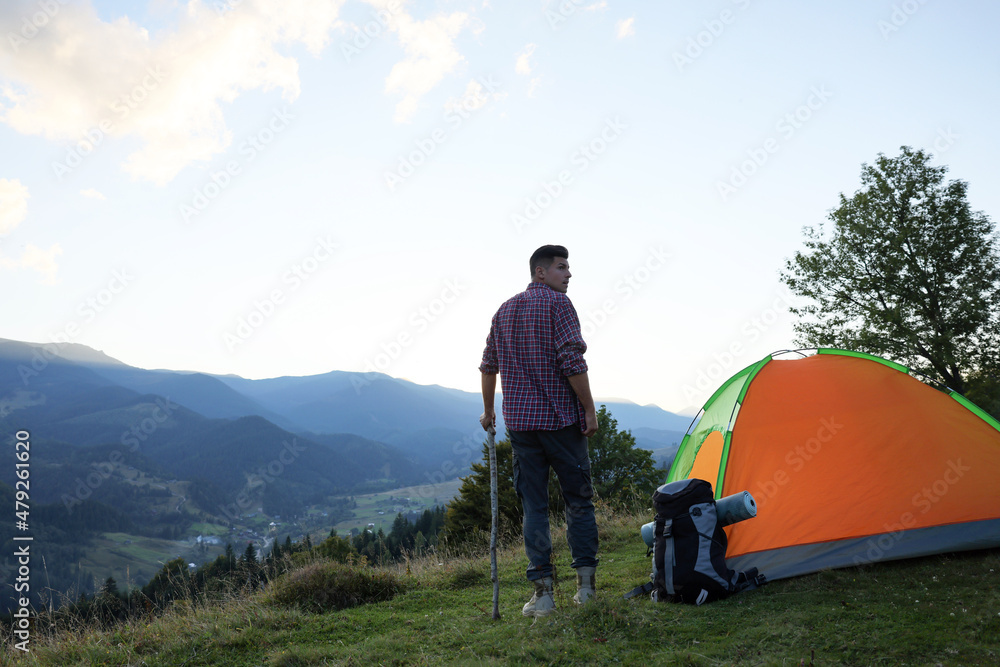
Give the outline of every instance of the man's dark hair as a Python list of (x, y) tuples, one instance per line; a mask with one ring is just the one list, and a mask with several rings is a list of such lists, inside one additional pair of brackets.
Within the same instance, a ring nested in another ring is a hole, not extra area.
[(540, 266), (547, 269), (556, 258), (563, 258), (568, 259), (568, 251), (564, 246), (556, 245), (544, 245), (536, 250), (531, 256), (529, 261), (529, 265), (532, 278), (535, 276), (535, 269)]

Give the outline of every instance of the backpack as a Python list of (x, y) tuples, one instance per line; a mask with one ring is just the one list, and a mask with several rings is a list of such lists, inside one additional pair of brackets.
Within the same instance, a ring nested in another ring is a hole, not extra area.
[(651, 582), (635, 588), (624, 597), (630, 598), (650, 591), (653, 601), (683, 602), (698, 605), (763, 585), (767, 579), (754, 568), (744, 572), (738, 572), (728, 568), (725, 561), (727, 537), (719, 520), (712, 486), (706, 481), (698, 479), (685, 479), (660, 486), (653, 495), (655, 514)]

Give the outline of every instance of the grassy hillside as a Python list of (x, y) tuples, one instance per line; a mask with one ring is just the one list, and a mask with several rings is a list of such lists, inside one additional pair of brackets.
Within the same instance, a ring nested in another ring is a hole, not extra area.
[(444, 505), (457, 495), (463, 480), (457, 478), (433, 485), (412, 486), (383, 492), (354, 496), (358, 506), (353, 510), (353, 516), (334, 525), (340, 535), (345, 535), (355, 528), (363, 529), (370, 523), (375, 523), (375, 529), (382, 528), (387, 534), (398, 513), (411, 511), (422, 512), (438, 504)]
[(143, 585), (161, 569), (165, 561), (171, 558), (180, 557), (188, 561), (204, 562), (212, 560), (224, 551), (224, 545), (207, 545), (199, 549), (189, 540), (177, 541), (151, 538), (123, 533), (105, 533), (93, 539), (86, 551), (86, 556), (78, 562), (80, 568), (95, 575), (97, 585), (94, 590), (110, 575), (124, 588), (130, 583), (134, 585)]
[(72, 629), (33, 638), (31, 655), (17, 655), (5, 646), (4, 663), (24, 665), (241, 665), (497, 664), (786, 665), (896, 665), (900, 664), (995, 665), (1000, 659), (1000, 551), (973, 552), (819, 573), (769, 584), (761, 589), (700, 607), (652, 604), (648, 599), (623, 600), (622, 594), (648, 577), (649, 563), (637, 531), (643, 517), (612, 516), (602, 510), (599, 519), (602, 541), (598, 602), (579, 609), (571, 602), (575, 588), (564, 535), (556, 532), (558, 614), (536, 621), (522, 617), (519, 610), (530, 594), (522, 575), (527, 561), (516, 543), (501, 550), (501, 621), (490, 618), (492, 591), (487, 557), (441, 556), (417, 560), (390, 570), (404, 591), (387, 601), (334, 612), (311, 613), (275, 604), (264, 592), (201, 604), (179, 603), (161, 618), (107, 632)]

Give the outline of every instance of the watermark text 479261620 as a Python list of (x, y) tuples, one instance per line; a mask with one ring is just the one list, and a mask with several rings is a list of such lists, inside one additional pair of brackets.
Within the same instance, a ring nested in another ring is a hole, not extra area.
[(14, 548), (13, 556), (16, 567), (13, 589), (16, 595), (12, 620), (12, 628), (14, 636), (18, 640), (14, 645), (17, 650), (29, 652), (31, 626), (29, 609), (30, 605), (31, 546), (32, 536), (24, 534), (30, 526), (30, 432), (21, 429), (15, 436), (16, 479), (15, 484), (15, 528), (21, 532), (13, 536)]

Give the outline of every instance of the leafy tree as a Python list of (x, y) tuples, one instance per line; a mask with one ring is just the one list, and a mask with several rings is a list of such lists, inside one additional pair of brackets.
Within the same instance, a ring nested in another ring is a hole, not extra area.
[(419, 556), (423, 554), (426, 548), (428, 543), (422, 532), (418, 530), (414, 536), (414, 546), (413, 550), (415, 554)]
[(365, 530), (352, 540), (352, 545), (358, 554), (365, 557), (369, 563), (380, 565), (385, 564), (392, 561), (393, 559), (386, 543), (386, 536), (381, 527), (377, 532), (373, 533), (369, 530)]
[(968, 388), (965, 393), (966, 397), (1000, 420), (1000, 374), (992, 374), (982, 371), (971, 374), (967, 379)]
[(251, 587), (255, 587), (261, 582), (261, 567), (257, 557), (255, 544), (248, 542), (245, 550), (239, 560), (239, 575), (240, 579)]
[(105, 581), (101, 588), (100, 593), (102, 595), (110, 597), (118, 597), (119, 593), (117, 588), (117, 584), (113, 577), (109, 576)]
[(159, 606), (165, 606), (165, 603), (178, 598), (191, 597), (194, 591), (193, 583), (188, 573), (187, 565), (181, 557), (167, 562), (142, 590), (143, 594)]
[(662, 470), (658, 470), (651, 452), (637, 447), (635, 440), (630, 431), (618, 431), (617, 422), (603, 404), (598, 412), (598, 430), (589, 440), (592, 479), (596, 496), (606, 500), (631, 505), (638, 501), (645, 505), (664, 476)]
[(967, 183), (956, 180), (944, 182), (947, 167), (930, 165), (930, 154), (904, 146), (895, 159), (880, 154), (873, 165), (863, 164), (861, 172), (862, 188), (849, 198), (840, 194), (840, 205), (828, 214), (833, 226), (827, 238), (823, 225), (805, 228), (807, 252), (797, 252), (780, 277), (795, 294), (809, 302), (790, 310), (802, 319), (794, 326), (801, 344), (815, 347), (834, 346), (868, 352), (900, 361), (960, 392), (966, 392), (971, 375), (984, 383), (1000, 369), (1000, 255), (997, 234), (985, 213), (972, 211), (966, 197)]
[(227, 543), (225, 548), (224, 559), (226, 570), (231, 570), (235, 568), (237, 560), (235, 554), (234, 550), (231, 543)]
[(336, 535), (336, 531), (331, 531), (331, 535), (318, 545), (317, 549), (321, 555), (338, 562), (346, 563), (358, 555), (352, 545), (352, 541), (347, 538), (342, 538)]
[(124, 613), (126, 610), (122, 597), (117, 588), (117, 584), (113, 577), (109, 576), (95, 597), (93, 606), (91, 612), (106, 626), (124, 617)]
[(386, 540), (387, 547), (393, 559), (400, 562), (409, 554), (417, 553), (418, 548), (424, 550), (428, 547), (434, 547), (437, 542), (437, 536), (444, 522), (445, 508), (440, 506), (436, 506), (431, 510), (426, 510), (411, 524), (412, 512), (409, 518), (401, 513), (397, 514), (389, 534)]
[(256, 548), (252, 542), (248, 542), (243, 554), (240, 560), (242, 565), (249, 567), (256, 565), (257, 561)]
[(435, 505), (433, 509), (425, 510), (416, 522), (414, 526), (415, 531), (420, 533), (425, 537), (426, 545), (432, 546), (436, 543), (436, 539), (444, 524), (446, 508), (441, 505)]

